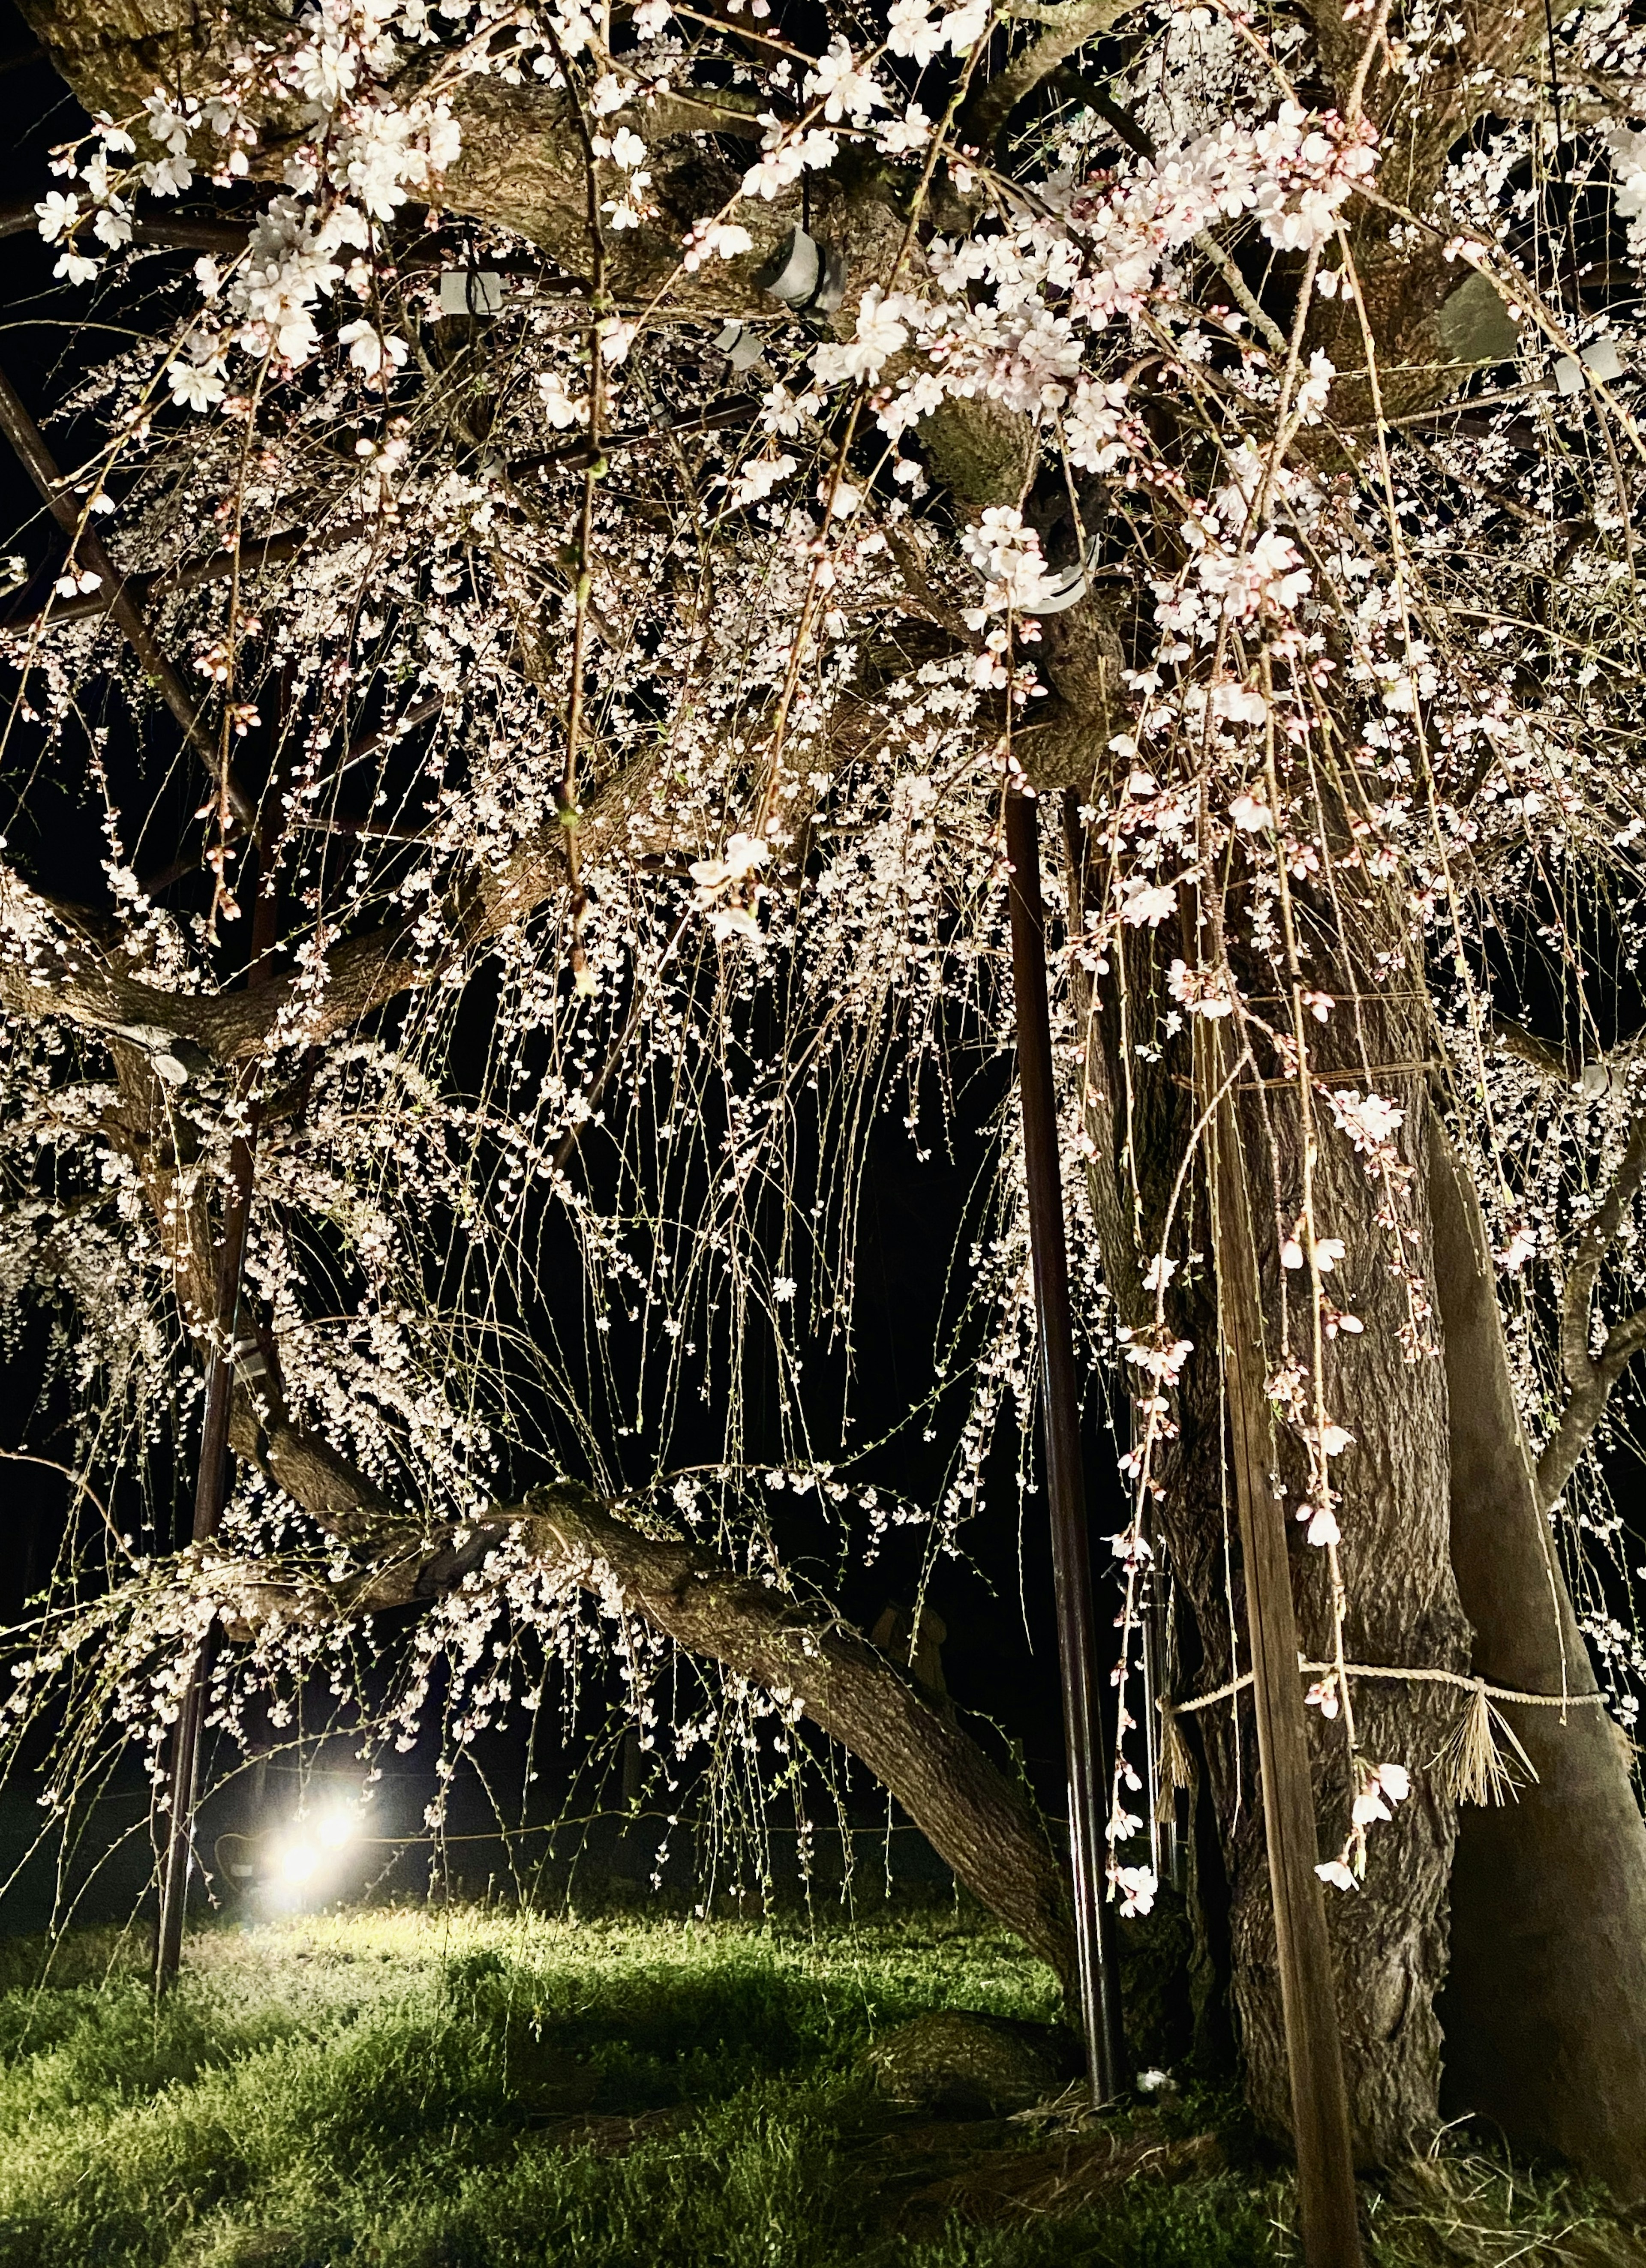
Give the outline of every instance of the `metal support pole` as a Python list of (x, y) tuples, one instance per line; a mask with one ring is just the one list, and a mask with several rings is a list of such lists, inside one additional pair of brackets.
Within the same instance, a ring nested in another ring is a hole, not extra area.
[[(196, 1544), (208, 1543), (217, 1531), (226, 1500), (229, 1479), (228, 1430), (235, 1370), (233, 1353), (255, 1160), (255, 1124), (250, 1135), (237, 1136), (233, 1143), (218, 1283), (218, 1309), (207, 1365), (204, 1410), (192, 1536)], [(210, 1665), (209, 1639), (195, 1657), (173, 1735), (154, 1976), (156, 1992), (163, 1992), (175, 1981), (179, 1970), (191, 1863), (200, 1741)]]
[[(230, 1475), (228, 1438), (235, 1373), (235, 1351), (260, 1109), (254, 1101), (246, 1130), (232, 1140), (211, 1337), (208, 1352), (201, 1448), (191, 1535), (196, 1545), (209, 1542), (217, 1532), (227, 1499)], [(165, 1992), (178, 1977), (192, 1862), (200, 1742), (210, 1667), (210, 1637), (196, 1655), (173, 1734), (153, 1981), (156, 1993)], [(255, 889), (248, 975), (253, 986), (270, 981), (280, 924), (272, 866)]]
[(1112, 2099), (1124, 2081), (1125, 2060), (1114, 1914), (1106, 1896), (1104, 1818), (1108, 1789), (1098, 1692), (1081, 1460), (1050, 1036), (1036, 804), (1015, 794), (1006, 800), (1006, 843), (1011, 865), (1010, 903), (1019, 1073), (1032, 1259), (1039, 1328), (1048, 1493), (1068, 1773), (1071, 1857), (1081, 2018), (1095, 2104)]
[(1307, 2268), (1362, 2268), (1350, 2132), (1335, 1992), (1321, 1886), (1315, 1871), (1318, 1849), (1284, 1512), (1267, 1484), (1271, 1467), (1257, 1259), (1236, 1112), (1229, 1090), (1229, 1042), (1221, 1029), (1205, 1039), (1216, 1101), (1211, 1168), (1220, 1334), (1229, 1383), (1229, 1437), (1239, 1519), (1266, 1847), (1290, 2080), (1303, 2258)]

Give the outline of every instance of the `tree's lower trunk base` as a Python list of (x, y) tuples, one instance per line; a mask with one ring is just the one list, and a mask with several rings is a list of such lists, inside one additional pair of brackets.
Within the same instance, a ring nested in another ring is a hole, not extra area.
[(1633, 1796), (1614, 1727), (1598, 1709), (1575, 1709), (1562, 1724), (1555, 1712), (1520, 1711), (1516, 1728), (1539, 1774), (1539, 1785), (1521, 1790), (1518, 1800), (1465, 1815), (1452, 1872), (1452, 1968), (1439, 2014), (1446, 2036), (1443, 2110), (1489, 2119), (1513, 2146), (1561, 2154), (1629, 2203), (1646, 2198), (1646, 1825)]
[[(1446, 2036), (1444, 2104), (1451, 2116), (1475, 2114), (1495, 2123), (1512, 2144), (1559, 2154), (1630, 2202), (1646, 2196), (1646, 1833), (1620, 1737), (1600, 1707), (1560, 1711), (1505, 1705), (1539, 1778), (1503, 1807), (1465, 1809), (1452, 1878), (1451, 1969), (1442, 2011)], [(1465, 1609), (1475, 1628), (1474, 1668), (1495, 1683), (1535, 1693), (1593, 1692), (1594, 1680), (1521, 1436), (1493, 1285), (1488, 1245), (1475, 1195), (1437, 1126), (1431, 1148), (1437, 1279), (1443, 1317), (1452, 1445), (1452, 1556)]]

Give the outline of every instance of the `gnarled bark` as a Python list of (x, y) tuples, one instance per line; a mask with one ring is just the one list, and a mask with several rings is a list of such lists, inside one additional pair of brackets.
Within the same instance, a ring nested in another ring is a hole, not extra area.
[[(1373, 1223), (1377, 1197), (1347, 1143), (1325, 1138), (1315, 1171), (1323, 1214), (1349, 1247), (1332, 1282), (1366, 1329), (1328, 1350), (1327, 1406), (1355, 1439), (1333, 1473), (1340, 1491), (1348, 1660), (1382, 1667), (1465, 1667), (1468, 1640), (1449, 1565), (1446, 1520), (1447, 1432), (1445, 1380), (1433, 1356), (1406, 1361), (1401, 1351), (1405, 1288), (1387, 1268), (1386, 1239)], [(1456, 1810), (1431, 1767), (1455, 1707), (1443, 1688), (1360, 1681), (1352, 1689), (1362, 1754), (1410, 1767), (1413, 1793), (1370, 1837), (1367, 1876), (1358, 1890), (1327, 1894), (1354, 2151), (1360, 2163), (1386, 2163), (1438, 2124), (1442, 2038), (1434, 2005), (1446, 1972), (1448, 1887)], [(1288, 2081), (1252, 1719), (1244, 1700), (1201, 1718), (1208, 1771), (1230, 1879), (1233, 1988), (1251, 2102), (1265, 2126), (1280, 2134), (1288, 2124)], [(1185, 1325), (1199, 1350), (1183, 1401), (1183, 1432), (1163, 1521), (1173, 1559), (1194, 1602), (1209, 1686), (1234, 1675), (1230, 1631), (1244, 1627), (1244, 1589), (1236, 1564), (1233, 1615), (1226, 1590), (1222, 1462), (1222, 1412), (1214, 1325), (1209, 1314)], [(1349, 1798), (1342, 1725), (1310, 1713), (1320, 1857), (1335, 1856), (1347, 1830)], [(1301, 1645), (1313, 1660), (1331, 1658), (1331, 1624), (1325, 1557), (1292, 1525), (1292, 1567)], [(1407, 1110), (1402, 1154), (1422, 1158), (1425, 1103), (1416, 1082), (1389, 1082)], [(1273, 1334), (1280, 1286), (1273, 1229), (1260, 1230), (1266, 1329)], [(1406, 1212), (1413, 1263), (1427, 1271), (1430, 1230), (1420, 1181)], [(1300, 1497), (1303, 1470), (1295, 1444), (1275, 1428), (1274, 1464)], [(1273, 1221), (1271, 1193), (1260, 1185), (1251, 1192), (1255, 1219)], [(1269, 1111), (1286, 1157), (1286, 1100)]]
[[(1434, 1354), (1406, 1358), (1411, 1315), (1390, 1232), (1377, 1219), (1387, 1201), (1318, 1095), (1313, 1184), (1318, 1216), (1347, 1246), (1328, 1289), (1365, 1327), (1325, 1347), (1325, 1403), (1354, 1442), (1333, 1463), (1347, 1596), (1346, 1657), (1365, 1666), (1465, 1668), (1469, 1638), (1450, 1572), (1446, 1515), (1448, 1439), (1445, 1375)], [(1362, 1756), (1409, 1766), (1413, 1793), (1369, 1838), (1368, 1874), (1358, 1890), (1327, 1895), (1354, 2152), (1361, 2163), (1387, 2162), (1438, 2124), (1442, 2039), (1434, 2004), (1446, 1972), (1447, 1887), (1456, 1822), (1453, 1804), (1428, 1765), (1442, 1746), (1456, 1705), (1443, 1688), (1361, 1681), (1352, 1690)], [(1115, 1147), (1092, 1163), (1100, 1234), (1126, 1233), (1119, 1192), (1134, 1180), (1141, 1203), (1140, 1242), (1103, 1260), (1111, 1284), (1137, 1283), (1137, 1253), (1167, 1248), (1163, 1213), (1195, 1119), (1187, 1041), (1165, 1028), (1164, 959), (1176, 946), (1139, 939), (1125, 946), (1127, 1054), (1113, 986), (1095, 1030), (1088, 1074), (1111, 1099), (1087, 1123)], [(1165, 1307), (1171, 1330), (1193, 1344), (1174, 1411), (1182, 1431), (1163, 1457), (1158, 1516), (1172, 1567), (1192, 1609), (1200, 1653), (1192, 1689), (1207, 1691), (1246, 1668), (1246, 1616), (1232, 1481), (1225, 1476), (1225, 1393), (1215, 1302), (1188, 1270)], [(1252, 1715), (1245, 1697), (1196, 1719), (1230, 1890), (1231, 1985), (1250, 2102), (1265, 2127), (1279, 2136), (1289, 2128), (1289, 2082)], [(1428, 1103), (1421, 1076), (1398, 1071), (1427, 1053), (1422, 1010), (1357, 982), (1347, 943), (1317, 956), (1313, 976), (1343, 1003), (1313, 1038), (1310, 1071), (1324, 1082), (1352, 1083), (1361, 1060), (1394, 1068), (1377, 1084), (1403, 1108), (1399, 1155), (1417, 1171), (1400, 1213), (1410, 1266), (1428, 1276), (1431, 1233), (1422, 1175)], [(1279, 1246), (1300, 1211), (1304, 1133), (1295, 1086), (1241, 1072), (1238, 1101), (1259, 1271), (1266, 1375), (1280, 1366), (1281, 1297), (1290, 1291), (1294, 1353), (1309, 1308), (1306, 1279), (1281, 1271)], [(1320, 1859), (1335, 1856), (1346, 1838), (1351, 1794), (1342, 1725), (1310, 1713)], [(1300, 1644), (1310, 1660), (1330, 1659), (1332, 1623), (1326, 1557), (1288, 1522)], [(1306, 1463), (1296, 1435), (1273, 1420), (1273, 1463), (1295, 1504), (1305, 1496)], [(1178, 1217), (1168, 1248), (1210, 1248), (1213, 1232), (1201, 1216)], [(1384, 942), (1388, 926), (1372, 904), (1356, 905), (1352, 920)], [(1160, 1072), (1147, 1078), (1135, 1050), (1163, 1045)], [(1255, 967), (1247, 973), (1254, 997), (1269, 988)]]
[[(1646, 1833), (1620, 1733), (1601, 1707), (1560, 1711), (1506, 1705), (1505, 1709), (1539, 1777), (1502, 1808), (1469, 1808), (1463, 1812), (1452, 1879), (1452, 1964), (1443, 2004), (1448, 2110), (1484, 2114), (1519, 2144), (1560, 2152), (1628, 2199), (1646, 2196)], [(1450, 1404), (1451, 1554), (1463, 1602), (1476, 1631), (1473, 1668), (1494, 1683), (1540, 1693), (1592, 1693), (1596, 1683), (1561, 1573), (1516, 1408), (1480, 1206), (1441, 1124), (1430, 1128), (1429, 1173)]]

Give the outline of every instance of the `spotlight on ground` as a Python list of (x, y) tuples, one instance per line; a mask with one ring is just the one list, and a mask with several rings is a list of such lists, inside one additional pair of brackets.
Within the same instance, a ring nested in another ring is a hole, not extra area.
[(279, 1868), (282, 1878), (293, 1886), (302, 1885), (312, 1875), (318, 1862), (319, 1854), (314, 1844), (306, 1838), (297, 1838), (289, 1843), (281, 1854)]

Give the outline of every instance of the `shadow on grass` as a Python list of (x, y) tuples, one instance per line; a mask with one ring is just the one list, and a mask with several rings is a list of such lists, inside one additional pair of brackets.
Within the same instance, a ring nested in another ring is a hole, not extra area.
[[(876, 2033), (936, 2007), (1044, 2021), (1055, 2013), (1051, 1977), (1008, 1937), (928, 1914), (859, 1931), (423, 1910), (371, 1911), (194, 1938), (181, 1988), (157, 2012), (147, 1997), (144, 1947), (97, 1932), (60, 1944), (41, 1984), (40, 1948), (8, 1948), (0, 2005), (0, 2268), (1229, 2268), (1290, 2257), (1288, 2187), (1225, 2099), (1188, 2095), (1083, 2124), (1076, 2117), (932, 2121), (876, 2098), (863, 2058)], [(1366, 2194), (1369, 2225), (1383, 2268), (1508, 2262), (1646, 2263), (1638, 2234), (1558, 2182), (1527, 2187), (1489, 2161), (1452, 2157)]]

